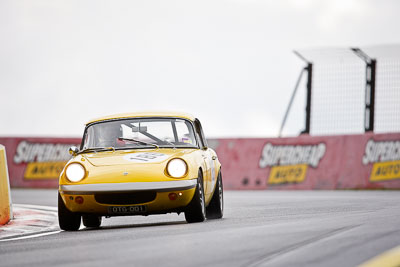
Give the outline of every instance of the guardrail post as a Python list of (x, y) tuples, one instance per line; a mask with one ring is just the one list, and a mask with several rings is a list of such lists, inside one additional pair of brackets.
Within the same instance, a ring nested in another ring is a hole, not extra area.
[(298, 52), (294, 50), (295, 55), (296, 55), (308, 65), (303, 69), (308, 72), (307, 73), (307, 83), (306, 87), (307, 91), (306, 106), (306, 112), (305, 129), (300, 133), (303, 134), (309, 134), (310, 132), (311, 118), (311, 110), (312, 90), (312, 81), (313, 63), (308, 60), (302, 55)]
[(308, 63), (306, 68), (305, 68), (307, 71), (307, 93), (306, 112), (306, 120), (304, 133), (310, 134), (311, 114), (311, 106), (312, 86), (312, 69), (313, 65), (312, 63)]
[(376, 66), (377, 60), (369, 57), (365, 52), (358, 48), (351, 48), (352, 51), (366, 63), (366, 77), (365, 100), (364, 124), (365, 132), (374, 131), (374, 127), (375, 95), (376, 71)]

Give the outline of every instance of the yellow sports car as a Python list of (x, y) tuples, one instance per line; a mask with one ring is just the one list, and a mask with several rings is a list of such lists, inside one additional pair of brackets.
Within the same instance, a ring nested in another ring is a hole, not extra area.
[(188, 114), (174, 113), (134, 113), (109, 116), (90, 121), (86, 125), (80, 149), (71, 146), (70, 151), (73, 157), (66, 165), (59, 178), (58, 216), (60, 229), (72, 231), (80, 229), (81, 220), (86, 227), (100, 227), (102, 217), (133, 215), (161, 214), (174, 212), (179, 213), (184, 212), (186, 221), (190, 223), (203, 221), (207, 219), (223, 218), (223, 189), (220, 163), (214, 150), (209, 148), (199, 120)]

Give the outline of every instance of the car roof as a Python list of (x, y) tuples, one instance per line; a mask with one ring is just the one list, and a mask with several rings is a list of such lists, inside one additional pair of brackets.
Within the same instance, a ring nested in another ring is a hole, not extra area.
[(125, 113), (106, 116), (90, 120), (90, 121), (86, 123), (86, 125), (97, 122), (111, 120), (129, 118), (158, 117), (156, 118), (165, 117), (171, 117), (182, 118), (187, 119), (193, 121), (195, 120), (195, 117), (190, 114), (186, 113), (176, 112), (137, 112), (133, 113)]

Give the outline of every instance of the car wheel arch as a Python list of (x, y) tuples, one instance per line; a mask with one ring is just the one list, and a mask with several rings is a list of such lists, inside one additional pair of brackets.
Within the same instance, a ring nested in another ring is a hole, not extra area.
[[(202, 167), (200, 166), (198, 170), (198, 174), (201, 173), (202, 181), (204, 185), (204, 172)], [(196, 178), (199, 178), (199, 174), (198, 177)]]

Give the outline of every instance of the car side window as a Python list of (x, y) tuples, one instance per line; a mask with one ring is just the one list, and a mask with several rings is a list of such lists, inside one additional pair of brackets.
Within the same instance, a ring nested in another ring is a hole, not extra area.
[(204, 135), (200, 121), (197, 118), (195, 121), (196, 134), (198, 135), (199, 139), (200, 142), (202, 147), (205, 148), (203, 147), (208, 147), (207, 141)]
[(176, 140), (176, 142), (181, 143), (185, 143), (189, 144), (194, 145), (196, 144), (195, 139), (193, 135), (193, 131), (190, 131), (189, 125), (191, 128), (190, 124), (188, 125), (186, 121), (177, 119), (175, 122), (176, 132), (178, 140)]

